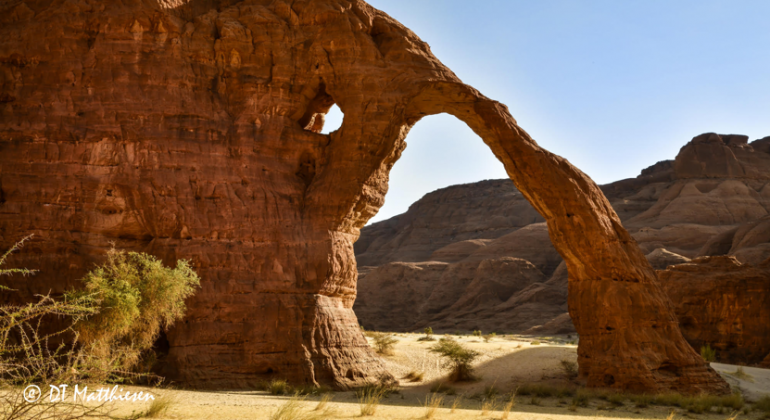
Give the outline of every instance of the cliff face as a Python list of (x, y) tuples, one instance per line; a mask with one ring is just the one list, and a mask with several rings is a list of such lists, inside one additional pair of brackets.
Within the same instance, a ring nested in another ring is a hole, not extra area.
[[(540, 148), (502, 106), (464, 84), (432, 55), (426, 43), (390, 17), (359, 0), (192, 0), (162, 1), (31, 0), (4, 2), (0, 28), (0, 115), (1, 234), (6, 245), (29, 233), (37, 233), (20, 264), (42, 271), (25, 289), (61, 291), (97, 262), (109, 244), (154, 253), (168, 263), (178, 258), (190, 258), (203, 279), (201, 291), (188, 303), (188, 317), (168, 334), (167, 374), (178, 381), (201, 385), (244, 385), (270, 375), (308, 383), (329, 383), (342, 388), (390, 378), (360, 333), (352, 307), (356, 292), (356, 267), (353, 247), (360, 229), (382, 204), (390, 169), (403, 150), (408, 129), (424, 116), (446, 112), (464, 121), (490, 146), (524, 196), (546, 219), (551, 239), (570, 271), (570, 312), (581, 337), (580, 368), (589, 385), (653, 391), (675, 389), (684, 392), (728, 392), (727, 386), (684, 341), (665, 296), (656, 285), (654, 273), (594, 182), (566, 161)], [(320, 134), (324, 116), (335, 103), (345, 115), (342, 127), (328, 135)]]
[(675, 304), (675, 309), (684, 337), (695, 347), (709, 345), (717, 351), (717, 360), (726, 363), (757, 364), (770, 355), (770, 325), (767, 321), (770, 317), (770, 259), (758, 267), (742, 264), (734, 257), (721, 256), (698, 258), (689, 263), (673, 266), (658, 272), (661, 284)]
[[(567, 316), (567, 269), (554, 270), (562, 259), (552, 246), (544, 225), (535, 220), (524, 227), (533, 209), (521, 201), (513, 184), (504, 179), (450, 187), (428, 194), (401, 216), (365, 227), (355, 250), (360, 264), (377, 266), (360, 268), (359, 295), (354, 307), (361, 323), (384, 330), (415, 331), (429, 325), (438, 331), (474, 330), (527, 333), (567, 333), (575, 331)], [(710, 288), (690, 288), (697, 280), (678, 282), (667, 289), (683, 288), (671, 295), (678, 315), (690, 304), (679, 300), (691, 291), (702, 300), (709, 289), (714, 300), (724, 290), (740, 295), (740, 280), (750, 265), (760, 265), (770, 254), (770, 137), (749, 143), (745, 136), (704, 134), (687, 143), (674, 160), (660, 162), (642, 171), (639, 177), (601, 186), (602, 190), (655, 269), (663, 270), (670, 265), (685, 263), (698, 256), (732, 255), (746, 265), (723, 267), (720, 276), (709, 277)], [(722, 309), (704, 304), (708, 311), (700, 322), (687, 321), (685, 336), (697, 350), (707, 338), (715, 343), (734, 343), (733, 339), (712, 321), (720, 317)], [(423, 283), (428, 293), (423, 293), (418, 301), (403, 308), (410, 316), (399, 320), (385, 316), (382, 309), (401, 302), (403, 295), (390, 292), (401, 287), (408, 289), (413, 281), (426, 275), (423, 266), (429, 266), (437, 279)], [(756, 341), (745, 341), (749, 353), (768, 354), (762, 342), (770, 339), (768, 332), (754, 331), (762, 334)], [(514, 290), (496, 287), (501, 278), (526, 278), (525, 287)], [(504, 266), (498, 263), (507, 257), (531, 263), (540, 275), (529, 275), (530, 270), (523, 264)], [(733, 317), (752, 318), (757, 306), (735, 306)], [(480, 276), (477, 272), (482, 263), (500, 270)], [(484, 206), (477, 203), (498, 203), (502, 200), (509, 205)], [(431, 241), (411, 241), (430, 236)], [(738, 356), (724, 361), (741, 361)], [(743, 363), (754, 363), (753, 357)]]

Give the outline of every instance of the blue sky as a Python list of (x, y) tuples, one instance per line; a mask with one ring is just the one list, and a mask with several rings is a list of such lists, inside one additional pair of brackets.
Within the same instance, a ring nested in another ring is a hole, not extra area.
[[(543, 147), (568, 159), (600, 184), (636, 176), (644, 168), (661, 160), (673, 158), (687, 141), (703, 132), (748, 134), (752, 140), (770, 135), (770, 34), (766, 20), (770, 14), (770, 1), (677, 1), (443, 0), (368, 0), (372, 4), (406, 25), (431, 46), (433, 53), (466, 83), (508, 106), (514, 117)], [(502, 166), (477, 136), (452, 116), (442, 115), (422, 119), (407, 136), (407, 148), (393, 169), (385, 206), (372, 221), (383, 220), (406, 211), (408, 206), (426, 193), (445, 186), (506, 176)], [(330, 115), (328, 125), (335, 126), (334, 116)]]

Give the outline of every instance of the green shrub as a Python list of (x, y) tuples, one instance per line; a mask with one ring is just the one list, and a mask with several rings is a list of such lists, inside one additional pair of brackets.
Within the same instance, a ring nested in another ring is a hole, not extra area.
[(475, 380), (473, 373), (472, 363), (477, 359), (480, 353), (465, 347), (456, 341), (450, 338), (442, 338), (438, 343), (431, 347), (431, 351), (440, 355), (445, 359), (443, 367), (451, 370), (450, 376), (450, 380), (455, 381), (468, 381)]
[(473, 336), (481, 338), (482, 336), (482, 331), (480, 330), (474, 330), (472, 334), (473, 334)]
[(274, 379), (267, 384), (267, 390), (270, 394), (275, 395), (286, 395), (292, 393), (292, 388), (286, 380), (278, 379)]
[(426, 327), (424, 330), (425, 336), (418, 339), (418, 341), (435, 341), (435, 339), (433, 336), (433, 331), (431, 327)]
[(374, 332), (369, 335), (374, 340), (374, 346), (377, 353), (385, 355), (392, 355), (394, 351), (393, 348), (394, 344), (398, 342), (392, 335), (378, 332)]
[(704, 360), (708, 362), (714, 362), (716, 359), (716, 352), (715, 350), (711, 348), (709, 344), (705, 344), (707, 345), (701, 347), (700, 352), (701, 355)]
[(107, 261), (87, 274), (82, 280), (85, 286), (84, 290), (75, 290), (65, 293), (65, 301), (74, 301), (88, 297), (94, 299), (100, 309), (95, 315), (74, 325), (79, 334), (81, 341), (103, 364), (109, 364), (116, 369), (129, 370), (138, 364), (142, 353), (150, 349), (162, 330), (169, 327), (177, 320), (182, 318), (186, 309), (184, 301), (194, 293), (195, 288), (199, 286), (199, 278), (187, 261), (179, 260), (175, 269), (165, 267), (160, 260), (148, 254), (120, 251), (113, 249), (107, 253)]
[(488, 334), (483, 336), (484, 341), (488, 343), (489, 342), (494, 338), (496, 337), (496, 333), (493, 332), (493, 333)]

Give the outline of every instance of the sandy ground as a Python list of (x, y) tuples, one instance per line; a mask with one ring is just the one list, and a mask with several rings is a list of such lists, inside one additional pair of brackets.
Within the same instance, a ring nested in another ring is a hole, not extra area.
[[(443, 403), (434, 415), (434, 419), (503, 419), (502, 407), (510, 394), (521, 384), (544, 383), (555, 385), (570, 385), (561, 366), (561, 360), (576, 361), (576, 346), (568, 344), (567, 337), (534, 339), (512, 336), (495, 338), (487, 343), (475, 337), (463, 336), (458, 341), (482, 353), (475, 372), (482, 377), (479, 381), (463, 385), (451, 384), (457, 395), (442, 395)], [(372, 419), (413, 419), (426, 418), (425, 400), (430, 396), (430, 388), (439, 383), (445, 383), (446, 371), (442, 369), (438, 356), (428, 351), (433, 342), (420, 342), (418, 334), (396, 334), (397, 342), (394, 355), (383, 358), (390, 371), (399, 379), (412, 371), (424, 371), (424, 378), (419, 383), (401, 379), (401, 391), (381, 400)], [(156, 395), (168, 397), (174, 401), (167, 413), (159, 418), (224, 420), (229, 419), (269, 419), (279, 408), (290, 400), (290, 396), (275, 396), (263, 391), (232, 391), (210, 392), (155, 389)], [(591, 419), (636, 418), (665, 419), (673, 409), (666, 407), (635, 408), (629, 400), (621, 407), (610, 408), (607, 402), (597, 398), (592, 400), (588, 407), (569, 410), (570, 399), (548, 398), (533, 401), (532, 397), (518, 396), (507, 419)], [(736, 372), (737, 366), (713, 364), (734, 385), (745, 391), (749, 399), (770, 393), (770, 369), (743, 368), (749, 376), (730, 374)], [(338, 419), (360, 418), (360, 403), (353, 392), (336, 392), (329, 405), (333, 414), (309, 419), (331, 418)], [(494, 386), (500, 392), (495, 409), (483, 411), (481, 394), (488, 386)], [(712, 419), (728, 419), (731, 413), (693, 414), (676, 408), (675, 418)], [(314, 409), (320, 400), (320, 396), (311, 396), (301, 402), (303, 414), (318, 414)], [(117, 413), (126, 414), (146, 408), (148, 404), (120, 403), (115, 408)], [(763, 419), (765, 414), (755, 411), (748, 414), (740, 413), (739, 419)], [(459, 407), (450, 413), (450, 405), (459, 398)]]

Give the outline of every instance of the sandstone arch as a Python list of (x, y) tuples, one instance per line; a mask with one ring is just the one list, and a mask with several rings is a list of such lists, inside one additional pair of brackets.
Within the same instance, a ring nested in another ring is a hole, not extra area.
[[(149, 251), (166, 259), (191, 258), (205, 281), (202, 290), (189, 304), (189, 317), (170, 332), (166, 374), (195, 385), (246, 385), (268, 373), (297, 381), (331, 383), (342, 388), (389, 377), (360, 334), (352, 308), (356, 278), (353, 246), (359, 230), (383, 203), (389, 170), (402, 151), (407, 132), (421, 117), (446, 111), (465, 122), (488, 144), (522, 192), (548, 221), (551, 238), (570, 269), (570, 309), (581, 337), (580, 370), (590, 385), (636, 390), (728, 391), (726, 384), (687, 345), (650, 267), (595, 184), (565, 160), (540, 148), (514, 121), (505, 107), (465, 85), (430, 53), (429, 46), (395, 20), (359, 0), (257, 0), (125, 1), (117, 4), (88, 0), (59, 2), (30, 0), (11, 4), (0, 26), (2, 78), (0, 133), (0, 184), (2, 188), (0, 227), (5, 244), (31, 231), (39, 233), (23, 264), (42, 269), (36, 285), (63, 288), (81, 275), (113, 239), (121, 246)], [(319, 134), (321, 117), (335, 103), (346, 114), (341, 128), (327, 136)]]

